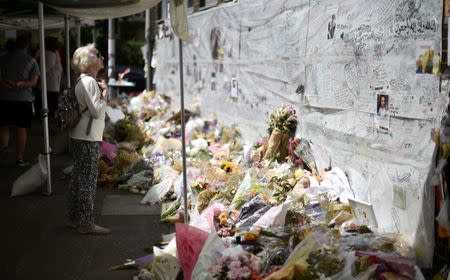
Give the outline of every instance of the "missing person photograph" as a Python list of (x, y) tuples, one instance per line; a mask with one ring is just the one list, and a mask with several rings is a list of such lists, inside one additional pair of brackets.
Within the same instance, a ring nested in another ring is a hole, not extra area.
[(375, 125), (377, 129), (378, 132), (382, 133), (389, 134), (390, 119), (389, 112), (389, 95), (385, 93), (387, 92), (384, 92), (377, 94), (377, 110), (375, 116)]
[(230, 95), (232, 99), (237, 99), (238, 95), (238, 82), (236, 78), (232, 78), (230, 84), (231, 82), (230, 89)]
[(388, 104), (389, 96), (386, 94), (378, 94), (377, 97), (377, 116), (379, 116), (383, 117), (388, 115)]

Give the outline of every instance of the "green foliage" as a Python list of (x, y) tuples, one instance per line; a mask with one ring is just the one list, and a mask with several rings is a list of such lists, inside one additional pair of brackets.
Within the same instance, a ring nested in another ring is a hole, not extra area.
[[(144, 62), (141, 51), (141, 47), (144, 45), (144, 41), (140, 40), (138, 32), (144, 28), (145, 22), (131, 22), (125, 19), (119, 19), (119, 21), (117, 33), (120, 35), (116, 37), (116, 51), (115, 60), (116, 65), (126, 65), (124, 66), (136, 65), (143, 69), (144, 66)], [(93, 37), (95, 38), (96, 47), (105, 58), (105, 72), (107, 68), (108, 46), (108, 23), (107, 19), (102, 21), (96, 21), (95, 26), (82, 26), (80, 37), (82, 46), (93, 42)], [(77, 28), (71, 28), (69, 36), (70, 48), (71, 57), (77, 46)], [(61, 32), (58, 40), (63, 46), (64, 42), (64, 32)], [(95, 33), (93, 36), (93, 29)]]

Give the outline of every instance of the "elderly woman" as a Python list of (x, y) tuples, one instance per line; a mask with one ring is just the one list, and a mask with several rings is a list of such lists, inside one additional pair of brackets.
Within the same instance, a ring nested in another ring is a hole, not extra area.
[(70, 187), (68, 209), (69, 220), (67, 226), (76, 230), (82, 234), (110, 234), (110, 229), (99, 226), (94, 223), (94, 205), (98, 174), (98, 165), (100, 154), (100, 145), (105, 125), (105, 113), (107, 105), (106, 101), (108, 96), (107, 87), (104, 81), (97, 81), (97, 72), (104, 67), (103, 60), (103, 56), (99, 53), (94, 44), (90, 44), (79, 48), (74, 53), (72, 63), (75, 71), (79, 76), (75, 86), (75, 94), (79, 104), (82, 116), (79, 122), (70, 132), (74, 162), (74, 167), (72, 173), (72, 179)]

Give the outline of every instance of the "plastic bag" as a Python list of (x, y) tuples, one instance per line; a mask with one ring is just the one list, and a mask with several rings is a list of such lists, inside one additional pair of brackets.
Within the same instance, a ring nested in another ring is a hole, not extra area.
[(119, 120), (121, 120), (125, 118), (125, 116), (121, 109), (119, 108), (112, 108), (111, 106), (107, 106), (106, 110), (106, 114), (107, 114), (110, 120), (113, 124), (117, 122)]
[(153, 253), (155, 257), (167, 254), (171, 255), (177, 258), (178, 258), (177, 251), (177, 246), (176, 239), (175, 237), (168, 243), (169, 244), (162, 249), (161, 249), (155, 246), (153, 246)]
[(178, 255), (179, 260), (183, 269), (185, 279), (190, 280), (192, 272), (194, 268), (200, 253), (208, 237), (208, 233), (197, 228), (192, 226), (180, 223), (175, 224), (176, 232), (176, 240)]
[(239, 216), (239, 220), (242, 220), (247, 218), (252, 215), (257, 211), (267, 205), (265, 203), (259, 196), (256, 196), (248, 202), (246, 202), (242, 207)]
[(212, 274), (208, 270), (210, 266), (214, 263), (214, 261), (221, 257), (223, 251), (227, 248), (227, 244), (215, 233), (211, 233), (205, 243), (192, 273), (192, 279), (195, 280), (209, 280), (213, 279)]
[(317, 169), (317, 171), (319, 175), (323, 175), (325, 171), (331, 167), (331, 160), (326, 150), (321, 146), (317, 144), (311, 143), (310, 142), (311, 153), (314, 159), (315, 165)]
[(336, 200), (339, 196), (341, 203), (348, 203), (348, 198), (354, 198), (354, 194), (352, 189), (344, 172), (338, 167), (334, 167), (330, 172), (325, 173), (324, 178), (320, 185), (322, 192), (327, 192), (330, 196), (330, 200)]
[(11, 197), (29, 194), (35, 191), (45, 183), (48, 175), (47, 168), (45, 160), (44, 155), (40, 154), (38, 157), (38, 162), (14, 181), (13, 186), (11, 192)]
[(271, 208), (268, 206), (264, 206), (264, 207), (258, 210), (252, 215), (247, 218), (241, 220), (237, 223), (236, 224), (236, 228), (239, 230), (247, 228), (249, 228)]
[(245, 201), (244, 201), (246, 193), (251, 187), (251, 176), (249, 171), (247, 171), (245, 176), (237, 191), (230, 205), (230, 207), (237, 209), (239, 209)]
[(159, 202), (170, 190), (174, 183), (174, 182), (178, 176), (178, 172), (173, 169), (169, 166), (164, 166), (161, 173), (164, 176), (161, 182), (151, 187), (147, 193), (141, 201), (142, 204), (151, 203), (149, 204), (154, 204)]
[[(187, 191), (190, 192), (191, 190), (190, 186), (195, 179), (203, 176), (202, 171), (201, 169), (190, 167), (188, 167), (186, 171), (187, 173), (186, 180), (187, 178), (186, 186), (187, 184)], [(180, 174), (174, 183), (174, 192), (177, 198), (178, 197), (183, 196), (183, 173), (180, 173)]]
[(266, 229), (273, 229), (281, 227), (284, 227), (286, 215), (289, 207), (290, 202), (286, 200), (283, 204), (270, 208), (267, 212), (254, 223), (253, 227), (260, 227)]
[(138, 279), (153, 280), (173, 280), (177, 279), (181, 267), (178, 259), (173, 256), (169, 254), (163, 254), (154, 258), (152, 265), (152, 272), (144, 271), (140, 274)]

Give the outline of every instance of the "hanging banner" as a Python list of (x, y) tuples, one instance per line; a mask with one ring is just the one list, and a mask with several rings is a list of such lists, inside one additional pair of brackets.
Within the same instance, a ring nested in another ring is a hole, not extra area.
[(381, 231), (403, 233), (414, 247), (421, 266), (431, 267), (433, 252), (433, 198), (425, 184), (432, 167), (434, 146), (430, 138), (430, 130), (438, 125), (445, 98), (439, 87), (439, 69), (441, 48), (442, 2), (432, 0), (416, 1), (392, 0), (363, 1), (357, 0), (287, 0), (242, 0), (189, 16), (189, 36), (193, 39), (183, 44), (184, 69), (179, 69), (177, 43), (173, 38), (164, 37), (158, 41), (158, 64), (155, 77), (157, 89), (170, 95), (174, 104), (179, 104), (178, 83), (179, 71), (184, 71), (186, 105), (195, 102), (202, 104), (202, 115), (215, 114), (221, 122), (239, 125), (246, 141), (250, 143), (267, 135), (267, 117), (278, 107), (289, 104), (297, 108), (300, 117), (297, 134), (325, 147), (334, 164), (361, 183), (354, 187), (356, 200), (371, 204)]

